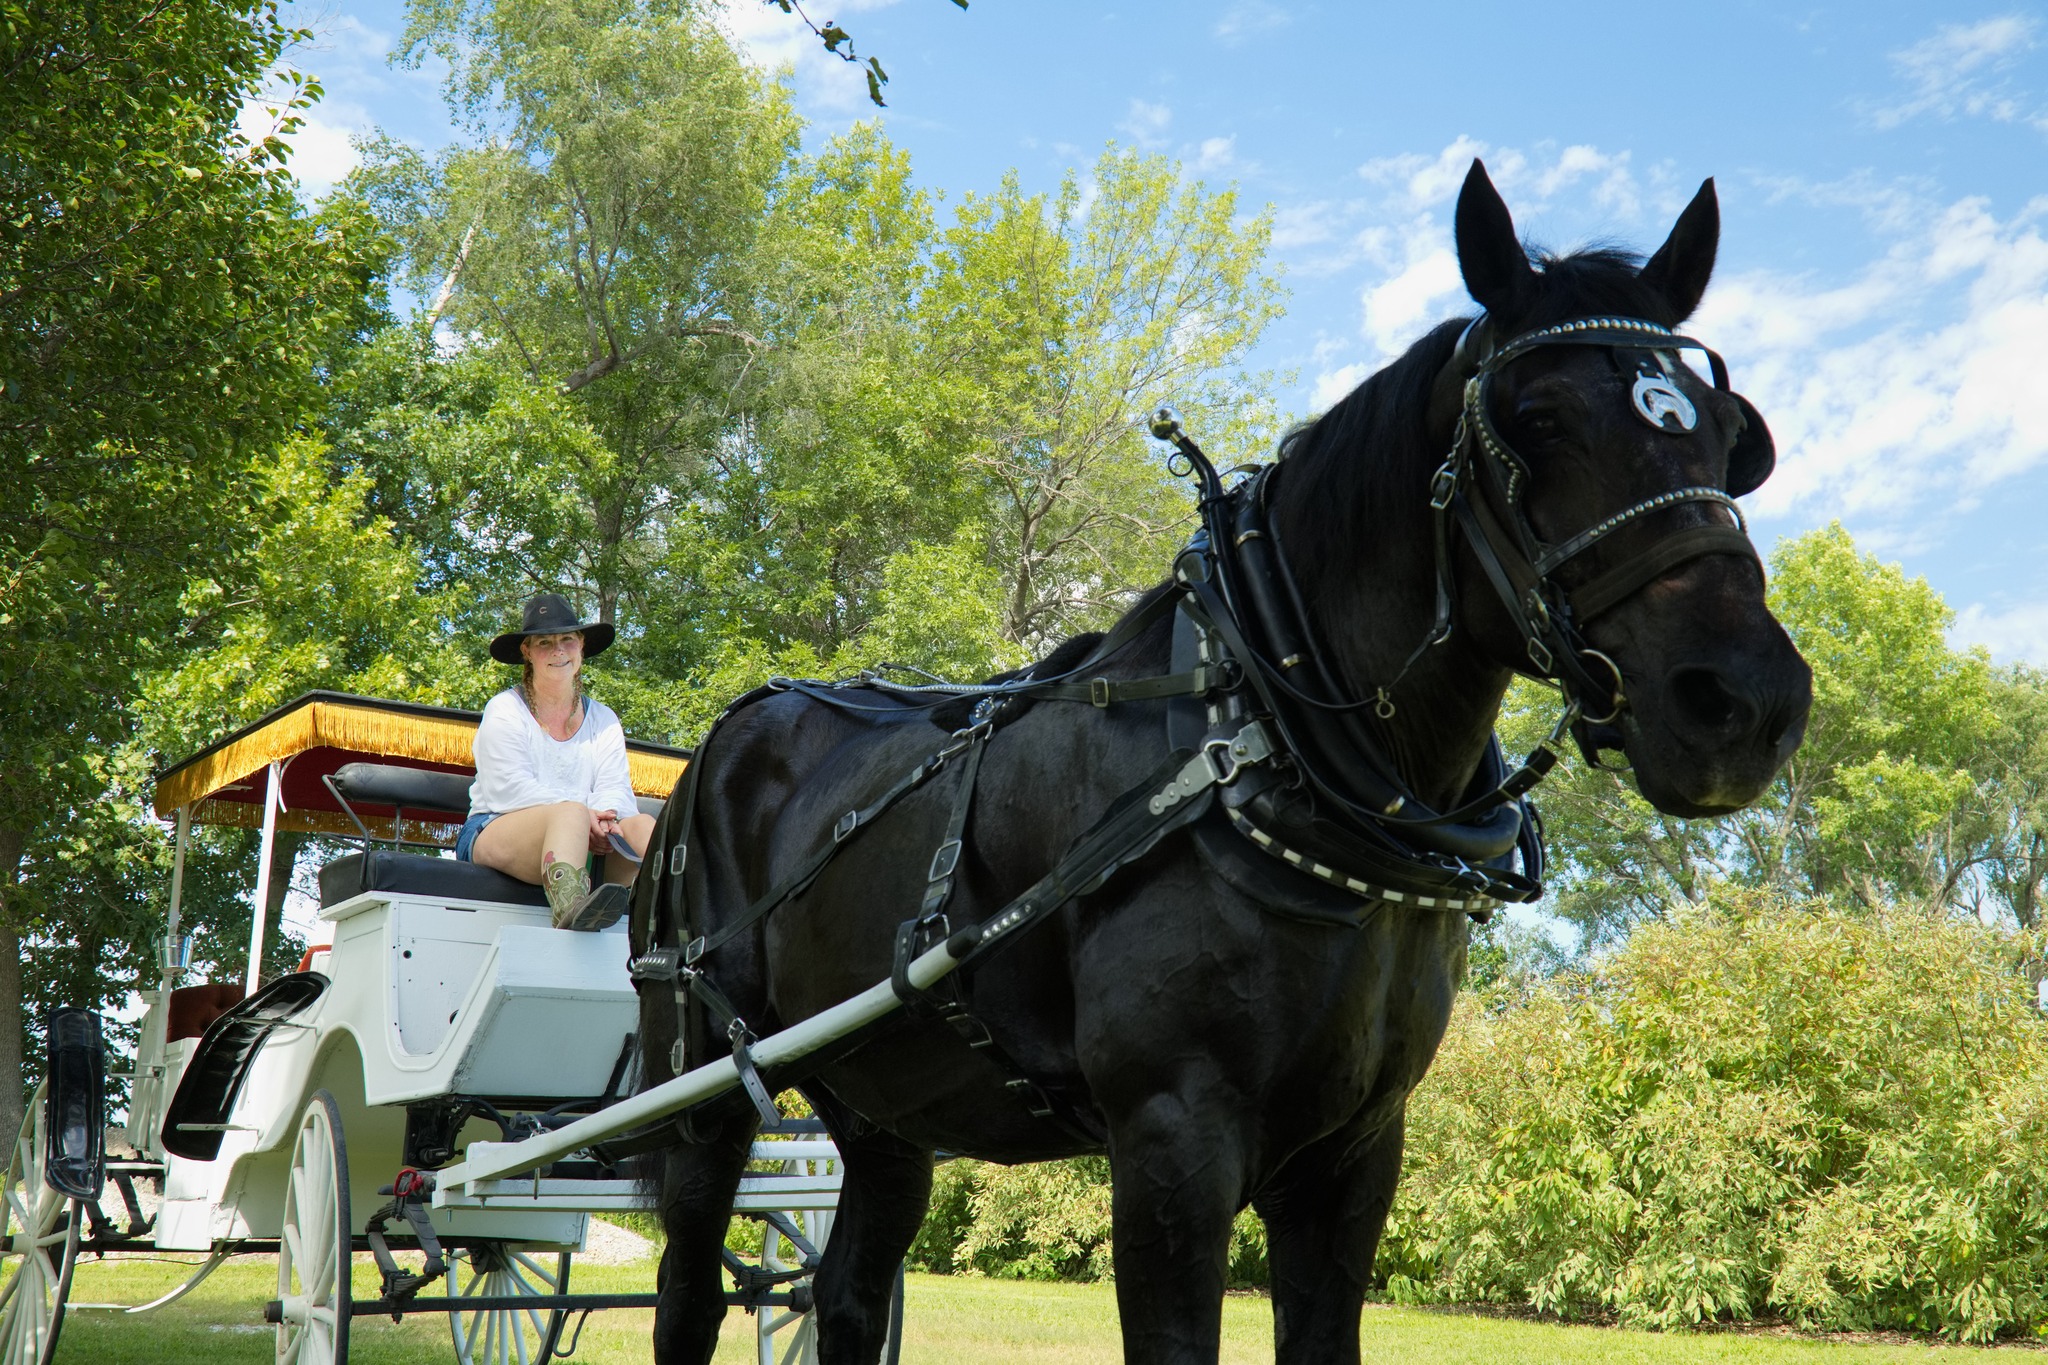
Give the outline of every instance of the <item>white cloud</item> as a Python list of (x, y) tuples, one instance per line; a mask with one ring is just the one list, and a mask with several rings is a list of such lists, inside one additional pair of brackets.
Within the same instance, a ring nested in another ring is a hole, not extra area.
[[(2039, 358), (2048, 355), (2048, 195), (2003, 219), (1982, 199), (1938, 202), (1915, 180), (1883, 184), (1864, 177), (1826, 186), (1777, 182), (1772, 196), (1855, 210), (1884, 245), (1878, 258), (1833, 278), (1758, 269), (1719, 276), (1691, 330), (1728, 356), (1738, 385), (1770, 421), (1780, 452), (1777, 475), (1750, 500), (1761, 516), (1852, 520), (1860, 538), (1895, 549), (1931, 545), (2018, 478), (2048, 471), (2048, 403), (2037, 399)], [(1452, 246), (1449, 208), (1472, 157), (1480, 154), (1520, 219), (1548, 208), (1556, 217), (1600, 221), (1642, 212), (1654, 196), (1640, 191), (1629, 152), (1588, 146), (1495, 147), (1462, 136), (1438, 152), (1385, 158), (1359, 168), (1369, 192), (1358, 201), (1306, 203), (1279, 219), (1280, 241), (1357, 284), (1357, 341), (1334, 340), (1316, 356), (1314, 402), (1323, 407), (1442, 319), (1470, 309)], [(1673, 174), (1660, 164), (1649, 179), (1658, 186)], [(1324, 244), (1343, 241), (1341, 261)]]
[(1360, 289), (1360, 331), (1378, 362), (1392, 359), (1437, 322), (1470, 308), (1453, 248), (1448, 209), (1476, 157), (1485, 159), (1490, 178), (1522, 215), (1533, 215), (1566, 201), (1605, 220), (1640, 217), (1644, 198), (1633, 176), (1629, 151), (1608, 152), (1594, 146), (1541, 144), (1532, 150), (1491, 146), (1462, 134), (1434, 155), (1406, 154), (1366, 162), (1358, 175), (1381, 194), (1340, 208), (1323, 201), (1280, 218), (1275, 242), (1282, 246), (1314, 243), (1334, 237), (1339, 218), (1366, 219), (1366, 225), (1353, 231), (1345, 254), (1304, 263), (1296, 272), (1307, 277), (1365, 266), (1374, 276)]
[[(361, 106), (321, 103), (297, 113), (301, 125), (286, 138), (290, 152), (285, 164), (298, 181), (302, 194), (309, 202), (324, 197), (360, 161), (351, 142), (352, 135), (368, 131), (373, 124)], [(237, 131), (253, 145), (277, 133), (287, 113), (279, 101), (246, 100), (237, 121)]]
[(1227, 169), (1233, 165), (1235, 160), (1234, 150), (1236, 140), (1234, 136), (1207, 138), (1199, 144), (1195, 164), (1198, 171), (1212, 173)]
[(1345, 365), (1334, 370), (1322, 372), (1315, 381), (1311, 401), (1311, 411), (1323, 412), (1349, 393), (1372, 372), (1373, 367), (1360, 362)]
[(1361, 333), (1374, 346), (1379, 361), (1392, 360), (1437, 322), (1458, 309), (1465, 299), (1465, 288), (1447, 227), (1429, 217), (1420, 217), (1394, 232), (1364, 233), (1363, 249), (1393, 272), (1361, 292)]
[(1267, 0), (1240, 0), (1229, 8), (1213, 27), (1213, 34), (1228, 45), (1240, 44), (1254, 34), (1286, 26), (1292, 21), (1286, 11)]
[(2015, 13), (1968, 24), (1946, 25), (1933, 35), (1890, 55), (1893, 65), (1911, 89), (1903, 98), (1869, 109), (1871, 119), (1879, 128), (1892, 128), (1923, 114), (1946, 118), (1964, 115), (2009, 122), (2027, 117), (2028, 94), (2014, 89), (1997, 77), (2034, 46), (2039, 26), (2033, 17)]
[(1173, 114), (1170, 107), (1162, 103), (1152, 103), (1134, 97), (1130, 101), (1125, 119), (1118, 124), (1118, 129), (1129, 135), (1136, 144), (1143, 148), (1156, 149), (1164, 145)]
[(305, 117), (300, 129), (290, 138), (293, 149), (288, 165), (309, 199), (318, 199), (330, 192), (358, 163), (359, 158), (350, 138), (362, 128), (355, 121), (335, 122), (323, 117), (318, 106)]
[(378, 124), (373, 108), (394, 125), (388, 131), (409, 141), (428, 146), (453, 134), (440, 113), (439, 87), (447, 75), (446, 63), (428, 54), (412, 69), (395, 69), (386, 61), (397, 39), (393, 32), (368, 26), (355, 16), (288, 4), (287, 20), (311, 35), (287, 49), (269, 76), (259, 98), (246, 101), (238, 119), (238, 131), (253, 141), (270, 136), (280, 124), (291, 88), (280, 72), (289, 67), (318, 77), (325, 97), (298, 114), (302, 126), (290, 138), (291, 153), (286, 163), (308, 201), (325, 196), (360, 161), (350, 139), (373, 132)]
[(1413, 153), (1372, 160), (1359, 167), (1360, 178), (1394, 192), (1397, 209), (1412, 212), (1448, 204), (1455, 198), (1475, 158), (1484, 159), (1490, 180), (1523, 213), (1539, 212), (1562, 195), (1591, 181), (1591, 203), (1609, 217), (1635, 218), (1641, 213), (1642, 195), (1632, 174), (1629, 152), (1607, 153), (1592, 145), (1576, 144), (1559, 150), (1552, 144), (1541, 144), (1530, 153), (1513, 147), (1494, 147), (1462, 134), (1433, 157)]
[[(1403, 196), (1409, 210), (1430, 208), (1450, 200), (1463, 182), (1472, 160), (1487, 153), (1487, 146), (1465, 135), (1461, 135), (1434, 158), (1412, 153), (1369, 161), (1359, 168), (1358, 174), (1370, 183), (1390, 187)], [(1503, 166), (1488, 166), (1496, 185), (1501, 183)]]
[(1591, 145), (1567, 146), (1554, 163), (1533, 175), (1533, 187), (1538, 201), (1550, 201), (1561, 191), (1589, 178), (1596, 180), (1592, 201), (1604, 211), (1619, 217), (1634, 218), (1640, 210), (1640, 198), (1629, 169), (1630, 153), (1604, 154)]
[(2048, 664), (2048, 603), (2031, 603), (2000, 612), (1988, 610), (1980, 604), (1972, 604), (1959, 611), (1950, 632), (1952, 643), (1958, 646), (1982, 645), (1998, 658), (2006, 660), (2025, 660), (2038, 665)]
[(1326, 201), (1317, 201), (1312, 203), (1276, 208), (1272, 242), (1274, 249), (1284, 252), (1295, 248), (1329, 241), (1335, 236), (1338, 213), (1337, 207)]
[(2037, 400), (2039, 357), (2048, 354), (2048, 197), (2001, 223), (1977, 198), (1927, 208), (1919, 225), (1846, 285), (1820, 286), (1803, 277), (1753, 271), (1717, 282), (1691, 330), (1729, 355), (1737, 383), (1770, 421), (1781, 453), (1777, 474), (1754, 498), (1764, 515), (1855, 516), (1883, 535), (1960, 516), (2005, 481), (2048, 462), (2048, 407)]

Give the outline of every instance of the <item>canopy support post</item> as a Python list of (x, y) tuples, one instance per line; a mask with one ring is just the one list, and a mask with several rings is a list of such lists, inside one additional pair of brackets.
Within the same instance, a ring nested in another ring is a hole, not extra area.
[(190, 802), (177, 809), (173, 867), (163, 952), (161, 985), (162, 997), (167, 1000), (170, 991), (174, 988), (179, 968), (176, 963), (182, 896), (182, 886), (188, 845), (191, 807)]
[(273, 762), (268, 765), (256, 884), (253, 900), (252, 927), (245, 983), (245, 998), (255, 993), (260, 983), (277, 815), (280, 797), (281, 773), (280, 764)]

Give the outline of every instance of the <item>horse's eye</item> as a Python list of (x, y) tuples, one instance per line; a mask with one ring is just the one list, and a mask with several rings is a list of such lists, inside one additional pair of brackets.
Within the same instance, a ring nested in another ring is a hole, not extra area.
[(1532, 443), (1543, 443), (1556, 440), (1564, 434), (1562, 426), (1555, 413), (1539, 410), (1518, 415), (1517, 423), (1523, 436)]

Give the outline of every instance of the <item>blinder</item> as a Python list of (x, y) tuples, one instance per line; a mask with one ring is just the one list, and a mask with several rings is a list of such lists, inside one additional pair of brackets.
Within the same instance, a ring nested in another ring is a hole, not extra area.
[(1733, 496), (1743, 496), (1756, 490), (1768, 479), (1775, 467), (1775, 444), (1767, 423), (1752, 403), (1742, 395), (1730, 392), (1730, 396), (1740, 408), (1745, 423), (1732, 448), (1729, 457), (1727, 491)]

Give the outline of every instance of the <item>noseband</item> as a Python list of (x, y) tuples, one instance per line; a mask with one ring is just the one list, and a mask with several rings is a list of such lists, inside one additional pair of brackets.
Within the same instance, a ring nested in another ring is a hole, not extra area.
[[(1678, 487), (1648, 497), (1553, 545), (1541, 539), (1523, 501), (1531, 476), (1529, 463), (1498, 430), (1491, 413), (1494, 380), (1513, 362), (1547, 346), (1579, 346), (1648, 353), (1663, 373), (1637, 377), (1635, 408), (1644, 421), (1670, 432), (1663, 417), (1675, 416), (1679, 432), (1692, 429), (1692, 407), (1675, 388), (1676, 371), (1669, 357), (1683, 347), (1707, 353), (1716, 390), (1730, 393), (1726, 366), (1719, 354), (1652, 321), (1592, 316), (1533, 330), (1494, 347), (1489, 319), (1482, 314), (1462, 334), (1451, 365), (1464, 378), (1461, 409), (1450, 454), (1432, 479), (1430, 503), (1436, 528), (1437, 615), (1425, 649), (1451, 634), (1453, 589), (1449, 544), (1452, 525), (1457, 526), (1520, 634), (1530, 672), (1559, 682), (1568, 704), (1580, 710), (1572, 726), (1590, 762), (1598, 745), (1591, 728), (1619, 722), (1628, 705), (1618, 667), (1583, 640), (1583, 625), (1693, 558), (1730, 553), (1761, 563), (1733, 494), (1749, 492), (1769, 473), (1769, 437), (1747, 402), (1740, 403), (1749, 427), (1732, 452), (1730, 488)], [(1726, 506), (1735, 524), (1691, 526), (1663, 536), (1633, 556), (1568, 591), (1555, 577), (1558, 570), (1623, 527), (1646, 515), (1691, 503)]]

